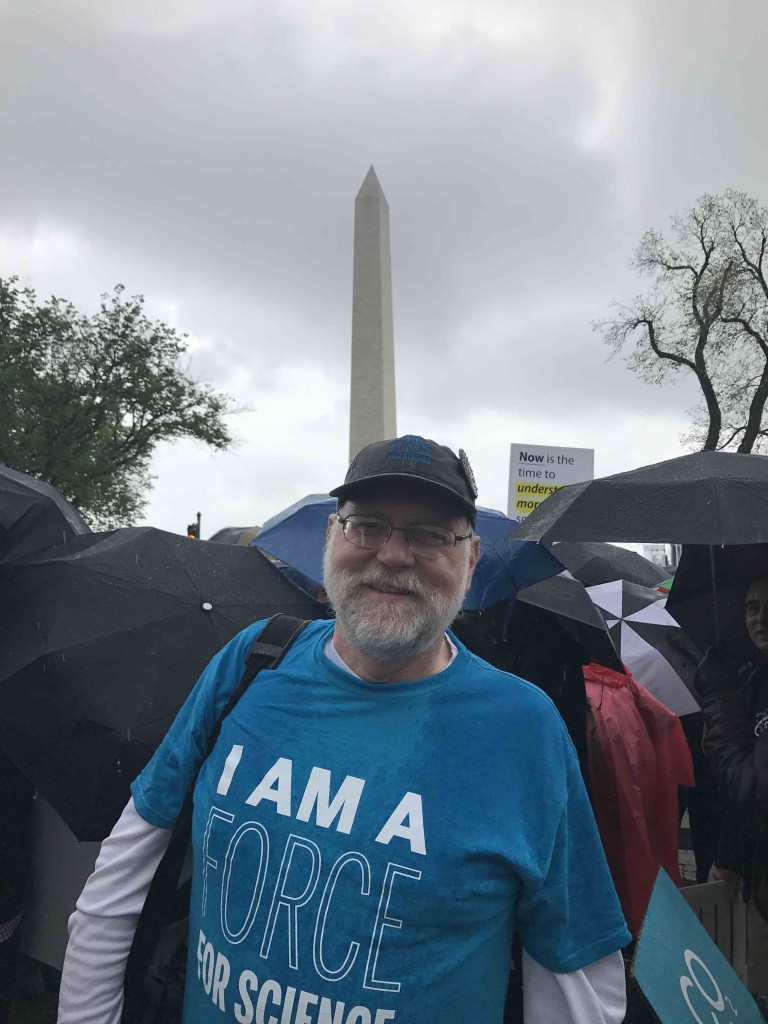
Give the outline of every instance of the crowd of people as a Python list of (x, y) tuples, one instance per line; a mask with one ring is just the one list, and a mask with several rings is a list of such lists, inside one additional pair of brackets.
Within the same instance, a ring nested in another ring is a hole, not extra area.
[[(588, 656), (544, 613), (518, 610), (517, 642), (500, 642), (498, 623), (457, 618), (480, 553), (475, 528), (477, 489), (467, 457), (426, 439), (411, 436), (369, 445), (353, 459), (343, 483), (331, 491), (339, 507), (328, 521), (323, 581), (335, 618), (309, 623), (275, 667), (261, 672), (232, 704), (247, 656), (265, 624), (256, 622), (227, 645), (206, 670), (149, 765), (133, 783), (131, 799), (102, 850), (73, 914), (60, 991), (58, 1024), (124, 1024), (124, 975), (142, 909), (190, 787), (194, 787), (193, 856), (183, 1019), (185, 1023), (378, 1024), (416, 1021), (548, 1024), (620, 1024), (626, 1015), (625, 960), (642, 916), (617, 873), (596, 822), (609, 789), (588, 751), (596, 704), (590, 686), (625, 686), (587, 666)], [(697, 672), (701, 729), (687, 729), (700, 791), (703, 779), (722, 808), (715, 841), (700, 846), (699, 875), (726, 882), (764, 917), (768, 908), (768, 577), (748, 581), (743, 608), (752, 654), (745, 662), (726, 636), (707, 653)], [(30, 796), (22, 783), (10, 786), (24, 807), (0, 791), (0, 985), (7, 985), (25, 899)], [(668, 824), (677, 815), (676, 783), (694, 783), (667, 749), (666, 788), (654, 805)], [(647, 722), (661, 720), (652, 700), (632, 696)], [(207, 739), (226, 708), (218, 739), (206, 757)], [(3, 765), (0, 778), (14, 781), (13, 769)], [(511, 985), (510, 952), (517, 941)]]

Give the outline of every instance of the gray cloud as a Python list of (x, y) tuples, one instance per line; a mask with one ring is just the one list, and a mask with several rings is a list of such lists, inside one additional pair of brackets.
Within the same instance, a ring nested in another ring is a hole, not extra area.
[[(275, 502), (322, 486), (344, 468), (349, 350), (353, 198), (370, 162), (375, 164), (391, 207), (400, 423), (412, 429), (461, 428), (485, 451), (486, 432), (531, 430), (583, 437), (588, 423), (595, 448), (650, 461), (660, 448), (615, 447), (612, 422), (650, 424), (636, 433), (676, 444), (683, 410), (696, 398), (692, 387), (657, 392), (636, 381), (590, 329), (590, 321), (605, 314), (612, 296), (627, 298), (640, 288), (628, 264), (640, 234), (704, 192), (734, 186), (760, 195), (766, 138), (762, 47), (767, 13), (758, 0), (742, 5), (739, 18), (713, 0), (704, 0), (692, 20), (681, 0), (625, 5), (620, 11), (598, 0), (574, 10), (557, 0), (529, 9), (502, 1), (372, 5), (363, 12), (350, 0), (252, 5), (238, 0), (120, 4), (99, 0), (16, 1), (5, 11), (0, 51), (9, 86), (0, 119), (4, 143), (0, 188), (11, 199), (0, 213), (0, 273), (19, 272), (42, 292), (56, 291), (87, 307), (118, 280), (193, 337), (192, 369), (252, 408), (237, 456), (217, 457), (215, 494), (222, 517), (239, 508), (241, 475), (267, 477)], [(169, 515), (180, 457), (157, 460), (161, 475), (150, 515)], [(199, 460), (193, 479), (210, 471), (209, 456), (183, 448), (183, 459)], [(270, 433), (254, 452), (254, 430)]]

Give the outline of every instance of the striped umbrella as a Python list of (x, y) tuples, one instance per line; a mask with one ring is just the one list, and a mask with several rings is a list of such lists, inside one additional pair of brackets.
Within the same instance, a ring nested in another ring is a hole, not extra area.
[(703, 655), (666, 610), (666, 599), (654, 590), (624, 581), (618, 581), (587, 588), (588, 593), (602, 614), (621, 659), (638, 681), (677, 715), (682, 716), (699, 710), (693, 687), (694, 670)]

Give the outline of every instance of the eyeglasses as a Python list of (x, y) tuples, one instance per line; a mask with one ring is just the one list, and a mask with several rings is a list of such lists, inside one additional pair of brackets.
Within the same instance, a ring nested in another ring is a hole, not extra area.
[(393, 531), (399, 530), (405, 533), (409, 548), (415, 554), (425, 557), (435, 557), (442, 552), (454, 547), (460, 541), (467, 540), (474, 536), (473, 530), (463, 536), (458, 535), (451, 529), (437, 525), (425, 524), (413, 524), (407, 527), (396, 527), (384, 518), (360, 514), (354, 514), (344, 517), (336, 516), (342, 526), (345, 539), (354, 545), (362, 548), (374, 550), (383, 547), (389, 539)]

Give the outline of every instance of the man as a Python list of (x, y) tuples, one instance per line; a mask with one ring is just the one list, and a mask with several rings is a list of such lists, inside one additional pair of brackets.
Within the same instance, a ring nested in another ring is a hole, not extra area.
[[(618, 1024), (624, 1017), (624, 976), (619, 948), (630, 941), (608, 873), (572, 746), (553, 704), (538, 689), (471, 656), (446, 630), (459, 610), (478, 559), (474, 480), (466, 454), (411, 436), (367, 446), (352, 462), (328, 525), (323, 581), (337, 619), (309, 625), (276, 670), (258, 678), (225, 721), (217, 745), (201, 771), (195, 794), (193, 886), (185, 1024), (231, 1020), (248, 1024), (501, 1024), (513, 931), (519, 930), (526, 952), (527, 1024)], [(59, 1024), (116, 1024), (120, 1013), (122, 970), (144, 894), (210, 730), (242, 672), (244, 657), (261, 623), (237, 636), (210, 664), (148, 767), (133, 784), (133, 799), (107, 842), (71, 921), (60, 1008)]]
[(768, 917), (768, 713), (768, 576), (750, 582), (745, 594), (745, 628), (754, 649), (752, 657), (745, 662), (729, 651), (726, 644), (710, 650), (699, 667), (696, 680), (706, 727), (704, 748), (724, 789), (727, 803), (719, 847), (710, 876), (714, 880), (726, 880), (734, 887), (743, 878), (745, 900), (751, 897), (763, 916)]

